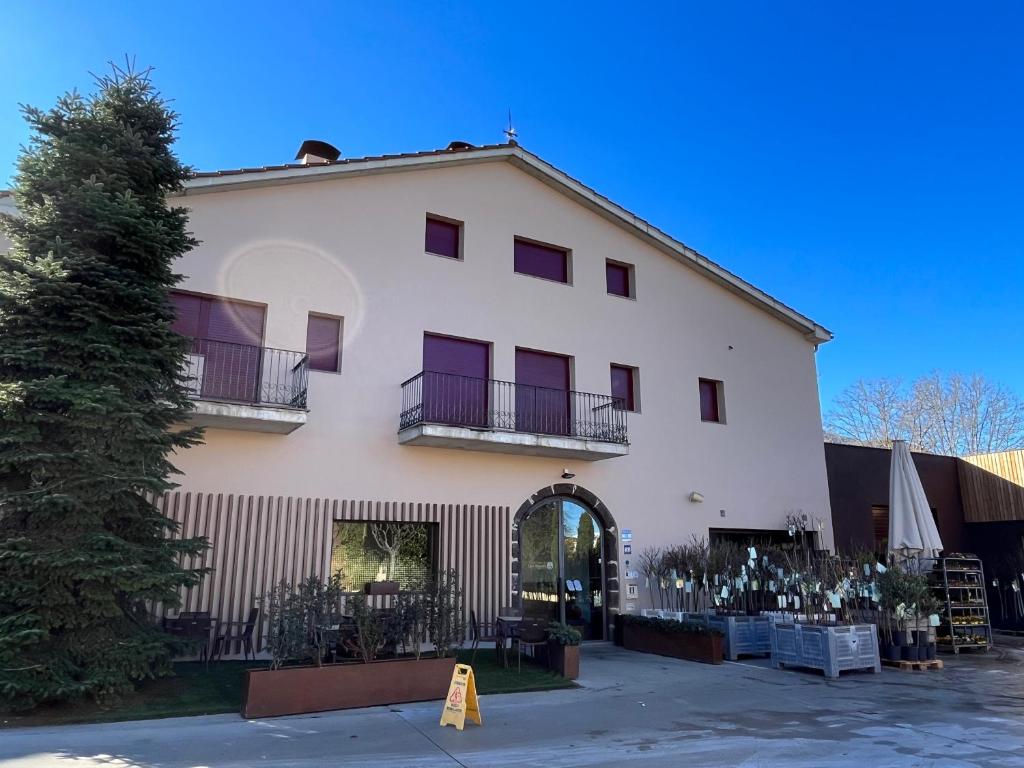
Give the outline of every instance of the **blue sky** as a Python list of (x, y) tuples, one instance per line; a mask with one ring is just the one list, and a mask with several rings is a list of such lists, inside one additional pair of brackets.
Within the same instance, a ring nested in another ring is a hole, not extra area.
[(289, 161), (303, 137), (329, 139), (350, 156), (442, 147), (456, 137), (476, 143), (498, 142), (510, 107), (523, 145), (834, 331), (836, 338), (817, 355), (823, 405), (857, 378), (912, 377), (934, 370), (980, 372), (1024, 394), (1024, 230), (1024, 53), (1024, 5), (1017, 3), (675, 3), (627, 12), (627, 4), (269, 3), (90, 3), (14, 0), (5, 5), (0, 36), (0, 186), (5, 185), (26, 132), (17, 103), (48, 106), (67, 88), (89, 89), (93, 72), (127, 53), (156, 68), (155, 80), (181, 114), (180, 156), (201, 170)]

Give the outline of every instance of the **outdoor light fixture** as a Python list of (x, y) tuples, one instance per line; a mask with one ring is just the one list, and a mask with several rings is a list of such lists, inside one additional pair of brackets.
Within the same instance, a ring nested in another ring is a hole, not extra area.
[(565, 480), (573, 479), (576, 475), (572, 473), (566, 467), (561, 475), (562, 479), (567, 479)]
[(705, 500), (703, 494), (697, 491), (692, 491), (689, 497), (689, 501), (693, 503), (701, 503)]

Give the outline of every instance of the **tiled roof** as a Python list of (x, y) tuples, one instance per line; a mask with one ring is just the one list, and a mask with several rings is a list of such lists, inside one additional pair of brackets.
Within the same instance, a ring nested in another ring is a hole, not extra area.
[(212, 178), (254, 173), (322, 167), (327, 166), (340, 166), (368, 162), (418, 158), (441, 155), (450, 155), (477, 152), (483, 150), (506, 149), (517, 145), (513, 143), (496, 144), (431, 150), (416, 152), (349, 158), (343, 158), (333, 161), (321, 161), (305, 163), (293, 163), (245, 168), (198, 172), (193, 173), (193, 178)]

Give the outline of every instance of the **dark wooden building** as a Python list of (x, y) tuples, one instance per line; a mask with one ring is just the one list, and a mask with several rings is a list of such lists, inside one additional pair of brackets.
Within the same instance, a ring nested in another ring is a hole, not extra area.
[[(984, 560), (993, 624), (1005, 628), (1024, 629), (1024, 611), (1017, 610), (1013, 580), (1024, 590), (1024, 450), (960, 458), (913, 452), (912, 456), (934, 516), (946, 551), (974, 552)], [(843, 552), (866, 550), (885, 551), (887, 542), (891, 451), (887, 449), (825, 443), (825, 455), (836, 549)]]

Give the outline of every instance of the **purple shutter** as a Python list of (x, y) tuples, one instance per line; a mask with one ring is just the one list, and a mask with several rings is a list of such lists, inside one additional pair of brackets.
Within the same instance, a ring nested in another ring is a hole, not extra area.
[(189, 362), (189, 370), (201, 374), (201, 380), (196, 385), (202, 399), (237, 401), (255, 403), (261, 402), (261, 372), (264, 319), (265, 307), (214, 297), (199, 296), (180, 292), (171, 292), (171, 300), (177, 309), (177, 317), (172, 327), (175, 331), (194, 338), (190, 353), (194, 359)]
[(570, 434), (570, 408), (569, 404), (570, 364), (569, 358), (564, 356), (521, 349), (516, 349), (516, 431), (550, 434)]
[(309, 360), (309, 369), (331, 372), (339, 372), (340, 353), (341, 319), (309, 314), (307, 324), (306, 350)]
[(630, 284), (630, 271), (629, 267), (621, 264), (614, 263), (610, 261), (606, 263), (606, 276), (607, 292), (614, 295), (626, 297), (631, 297)]
[(194, 339), (204, 337), (202, 330), (204, 323), (204, 298), (197, 296), (172, 290), (170, 294), (170, 300), (176, 311), (176, 316), (171, 329), (180, 334)]
[(514, 268), (516, 272), (552, 280), (564, 283), (568, 283), (568, 254), (565, 250), (516, 239), (514, 243)]
[(427, 217), (425, 229), (425, 250), (430, 253), (455, 259), (459, 259), (459, 242), (460, 228), (458, 224)]
[(424, 419), (429, 422), (466, 426), (488, 426), (488, 386), (490, 345), (485, 342), (454, 338), (424, 333), (423, 362), (423, 397)]
[(622, 404), (617, 403), (615, 407), (620, 407), (630, 411), (634, 411), (633, 370), (627, 366), (611, 365), (611, 396)]

